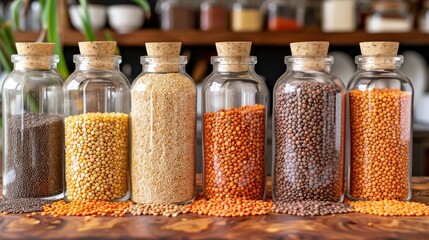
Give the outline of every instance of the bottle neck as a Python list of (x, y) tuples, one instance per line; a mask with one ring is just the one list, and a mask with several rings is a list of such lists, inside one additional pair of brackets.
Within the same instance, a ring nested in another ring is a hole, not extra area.
[(141, 63), (143, 67), (143, 72), (146, 73), (176, 73), (183, 72), (187, 71), (185, 69), (187, 61), (187, 57), (185, 56), (165, 56), (161, 57), (153, 56), (145, 56), (141, 57)]
[(399, 70), (404, 60), (403, 56), (399, 55), (397, 56), (357, 56), (355, 60), (356, 64), (357, 64), (358, 70), (370, 71), (375, 70)]
[(254, 72), (255, 70), (255, 66), (257, 62), (257, 58), (253, 56), (247, 57), (222, 57), (216, 56), (218, 57), (212, 57), (211, 62), (213, 65), (213, 71), (216, 72), (224, 73), (231, 72), (237, 73), (244, 72)]
[(287, 65), (287, 69), (289, 70), (296, 71), (322, 71), (330, 73), (331, 71), (331, 67), (334, 61), (333, 57), (329, 56), (289, 56), (285, 57), (285, 64)]
[(14, 70), (22, 71), (35, 70), (43, 71), (56, 70), (57, 63), (59, 62), (59, 57), (56, 55), (12, 55), (11, 59), (14, 64)]
[(75, 55), (74, 58), (74, 62), (76, 65), (76, 70), (83, 71), (91, 70), (104, 71), (119, 71), (119, 67), (121, 62), (122, 61), (120, 56), (93, 56)]

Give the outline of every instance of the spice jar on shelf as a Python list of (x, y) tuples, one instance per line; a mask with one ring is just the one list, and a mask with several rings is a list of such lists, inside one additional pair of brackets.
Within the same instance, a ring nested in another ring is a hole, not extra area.
[(321, 25), (321, 4), (320, 0), (307, 0), (303, 3), (305, 7), (304, 10), (304, 21), (303, 26), (304, 28), (313, 29), (320, 29)]
[(161, 0), (157, 2), (156, 9), (160, 16), (161, 29), (165, 31), (178, 30), (187, 30), (195, 28), (196, 24), (197, 8), (193, 0)]
[(257, 32), (263, 30), (263, 15), (261, 11), (261, 0), (236, 0), (232, 7), (232, 17), (231, 21), (232, 25), (231, 27), (233, 32)]
[(225, 1), (221, 0), (203, 0), (200, 5), (200, 29), (203, 31), (220, 31), (229, 29), (229, 18), (230, 12)]
[(412, 132), (413, 87), (410, 81), (400, 70), (400, 66), (403, 62), (403, 57), (397, 54), (399, 43), (391, 42), (365, 42), (360, 44), (362, 55), (356, 57), (358, 69), (348, 87), (349, 120), (351, 149), (348, 173), (348, 186), (347, 195), (350, 200), (409, 200), (411, 196), (411, 166)]
[(356, 4), (356, 0), (324, 0), (322, 6), (322, 30), (325, 32), (352, 32), (356, 30), (357, 20), (356, 11), (357, 13)]
[(421, 32), (425, 33), (429, 33), (429, 0), (425, 0), (427, 1), (424, 1), (424, 6), (420, 14), (419, 21), (419, 27)]
[(406, 1), (400, 0), (378, 0), (373, 2), (372, 9), (366, 20), (366, 31), (370, 33), (377, 33), (394, 32), (392, 33), (401, 32), (408, 32), (412, 30), (413, 26), (414, 17), (409, 11), (409, 7)]
[(269, 31), (284, 31), (297, 30), (302, 28), (304, 20), (304, 14), (305, 6), (302, 1), (294, 0), (268, 0), (263, 3), (263, 8), (267, 13), (267, 27)]
[(145, 43), (148, 54), (140, 59), (143, 66), (143, 72), (133, 83), (131, 93), (132, 108), (131, 113), (131, 166), (132, 200), (138, 203), (161, 203), (165, 204), (176, 203), (186, 203), (192, 201), (195, 196), (195, 148), (196, 126), (196, 88), (194, 82), (184, 69), (188, 58), (179, 55), (181, 43), (173, 42)]
[(76, 70), (69, 76), (64, 85), (65, 141), (66, 164), (65, 168), (66, 180), (66, 196), (68, 200), (96, 200), (117, 201), (129, 199), (128, 148), (128, 126), (130, 106), (130, 84), (124, 75), (120, 72), (119, 67), (121, 56), (115, 56), (116, 42), (110, 41), (95, 41), (93, 42), (79, 42), (80, 55), (75, 55), (73, 59), (76, 64)]
[(64, 178), (63, 174), (64, 156), (64, 129), (63, 106), (63, 93), (62, 88), (64, 80), (55, 69), (60, 57), (54, 54), (54, 43), (16, 43), (18, 55), (12, 55), (12, 61), (14, 65), (14, 69), (5, 80), (2, 88), (3, 145), (3, 197), (11, 199), (22, 198), (61, 199), (64, 195)]
[(291, 44), (292, 56), (284, 57), (288, 70), (277, 82), (274, 88), (274, 102), (273, 106), (274, 128), (274, 156), (273, 179), (273, 197), (275, 201), (285, 201), (289, 202), (309, 200), (330, 201), (342, 201), (344, 193), (345, 137), (345, 96), (346, 90), (341, 80), (330, 72), (334, 57), (327, 56), (329, 42), (300, 42)]
[(251, 199), (263, 199), (265, 195), (265, 137), (268, 90), (263, 80), (255, 73), (254, 68), (257, 61), (255, 56), (250, 56), (251, 42), (221, 42), (216, 44), (218, 56), (212, 57), (213, 71), (204, 82), (202, 90), (203, 96), (203, 135), (204, 191), (206, 199), (215, 198), (227, 198), (231, 197)]

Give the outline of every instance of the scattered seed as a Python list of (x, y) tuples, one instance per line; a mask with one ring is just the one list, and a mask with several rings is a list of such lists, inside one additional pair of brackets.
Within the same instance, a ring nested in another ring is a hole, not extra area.
[(43, 211), (45, 214), (49, 214), (54, 217), (65, 216), (101, 216), (105, 215), (112, 216), (119, 216), (126, 213), (129, 206), (133, 205), (132, 201), (122, 202), (111, 202), (91, 200), (78, 200), (67, 203), (64, 201), (58, 201), (54, 203), (46, 205)]
[(429, 206), (422, 203), (412, 202), (406, 202), (394, 200), (385, 200), (381, 201), (365, 201), (349, 202), (354, 208), (356, 212), (360, 213), (376, 215), (383, 216), (429, 216)]
[(302, 216), (314, 216), (325, 215), (346, 213), (353, 212), (353, 207), (346, 203), (335, 202), (325, 201), (311, 201), (310, 200), (306, 201), (286, 202), (276, 201), (272, 210), (273, 212), (278, 213), (293, 215)]
[(23, 198), (19, 198), (17, 199), (4, 199), (0, 201), (0, 212), (3, 212), (4, 214), (13, 213), (28, 213), (39, 212), (43, 211), (43, 207), (47, 204), (53, 203), (55, 201), (48, 200), (44, 200), (32, 198), (30, 199)]

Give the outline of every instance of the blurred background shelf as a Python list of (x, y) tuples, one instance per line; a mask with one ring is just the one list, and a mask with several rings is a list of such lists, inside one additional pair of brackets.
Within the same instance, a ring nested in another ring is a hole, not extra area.
[[(113, 36), (120, 46), (143, 46), (145, 42), (166, 41), (178, 41), (188, 46), (212, 46), (215, 42), (224, 41), (251, 41), (254, 45), (269, 46), (285, 46), (293, 42), (319, 40), (328, 41), (333, 45), (354, 45), (364, 41), (398, 41), (402, 44), (411, 45), (425, 45), (429, 44), (429, 34), (422, 33), (417, 30), (407, 33), (394, 33), (372, 34), (361, 31), (345, 33), (323, 33), (319, 31), (281, 32), (245, 32), (241, 33), (225, 31), (226, 32), (204, 32), (196, 30), (176, 31), (169, 31), (167, 32), (155, 29), (145, 29), (129, 34), (119, 34), (112, 32)], [(63, 31), (64, 46), (76, 46), (78, 41), (84, 41), (84, 37), (80, 32), (72, 30)], [(40, 34), (31, 32), (16, 32), (16, 37), (18, 41), (35, 41)], [(103, 32), (97, 32), (97, 39), (103, 39)]]

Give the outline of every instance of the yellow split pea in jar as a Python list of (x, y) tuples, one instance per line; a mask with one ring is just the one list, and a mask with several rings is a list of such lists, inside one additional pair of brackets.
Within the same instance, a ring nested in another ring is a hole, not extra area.
[(65, 147), (66, 163), (65, 167), (66, 183), (66, 196), (69, 201), (82, 200), (94, 200), (117, 201), (129, 199), (129, 188), (128, 151), (129, 145), (128, 141), (130, 101), (130, 85), (127, 79), (119, 70), (120, 56), (113, 55), (117, 42), (82, 42), (78, 44), (82, 55), (75, 55), (76, 70), (67, 80), (64, 86), (65, 110)]

